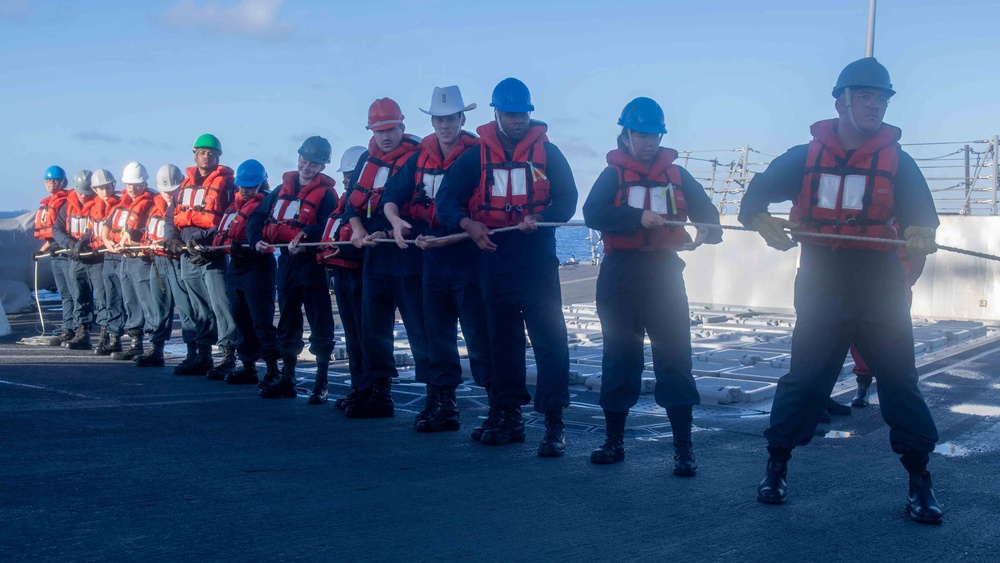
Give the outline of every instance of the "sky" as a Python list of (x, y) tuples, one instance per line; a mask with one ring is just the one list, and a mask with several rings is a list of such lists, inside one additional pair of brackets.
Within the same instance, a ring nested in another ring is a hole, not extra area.
[[(573, 168), (582, 204), (614, 144), (621, 108), (635, 96), (651, 96), (664, 107), (668, 132), (662, 144), (683, 150), (720, 150), (747, 145), (771, 155), (809, 140), (809, 124), (835, 115), (830, 91), (842, 67), (864, 55), (868, 0), (841, 0), (821, 3), (783, 0), (675, 2), (661, 0), (452, 2), (448, 1), (176, 0), (138, 2), (34, 0), (0, 0), (0, 165), (0, 210), (33, 209), (45, 194), (42, 176), (48, 165), (59, 164), (72, 176), (79, 169), (109, 168), (117, 177), (127, 162), (141, 161), (152, 174), (164, 163), (193, 166), (191, 144), (202, 132), (218, 135), (223, 145), (222, 163), (235, 168), (248, 157), (262, 161), (273, 180), (294, 167), (297, 148), (306, 137), (319, 134), (334, 146), (333, 177), (341, 153), (352, 145), (367, 145), (367, 108), (375, 98), (390, 97), (401, 103), (409, 134), (430, 134), (430, 119), (417, 108), (427, 109), (434, 86), (459, 85), (466, 101), (480, 106), (467, 114), (469, 131), (493, 118), (488, 104), (494, 84), (511, 75), (527, 83), (536, 109), (532, 117), (549, 123), (549, 139), (562, 149)], [(1000, 133), (1000, 14), (992, 1), (884, 0), (878, 3), (875, 56), (889, 68), (896, 91), (885, 120), (903, 129), (903, 143), (988, 139)]]

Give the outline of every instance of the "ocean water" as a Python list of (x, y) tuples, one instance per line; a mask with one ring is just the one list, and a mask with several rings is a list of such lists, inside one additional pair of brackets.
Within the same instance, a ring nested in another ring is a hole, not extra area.
[[(590, 233), (589, 229), (583, 226), (571, 226), (567, 227), (558, 227), (556, 231), (557, 254), (561, 263), (567, 262), (573, 258), (577, 261), (583, 263), (590, 263), (591, 259), (591, 247), (588, 237)], [(600, 249), (597, 253), (598, 259), (601, 256)]]

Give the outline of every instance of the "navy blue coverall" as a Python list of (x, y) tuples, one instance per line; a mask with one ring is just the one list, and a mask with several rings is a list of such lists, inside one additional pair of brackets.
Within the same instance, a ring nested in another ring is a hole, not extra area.
[[(236, 338), (236, 326), (233, 320), (226, 293), (225, 275), (227, 267), (227, 256), (219, 251), (205, 256), (209, 263), (200, 265), (192, 262), (192, 257), (186, 253), (181, 256), (181, 279), (188, 296), (189, 313), (197, 328), (196, 343), (201, 346), (235, 346)], [(215, 229), (204, 229), (194, 226), (179, 228), (174, 223), (176, 199), (168, 207), (165, 219), (165, 240), (176, 239), (186, 244), (188, 240), (194, 239), (199, 244), (210, 245)], [(177, 300), (177, 307), (183, 307), (181, 301)]]
[(228, 297), (238, 334), (236, 349), (239, 360), (244, 363), (253, 364), (259, 359), (270, 360), (277, 360), (281, 354), (278, 344), (276, 329), (273, 322), (275, 305), (274, 298), (276, 259), (272, 253), (261, 254), (249, 247), (247, 241), (238, 241), (241, 245), (240, 251), (230, 255), (230, 262), (226, 277)]
[[(790, 372), (779, 380), (768, 429), (764, 433), (770, 448), (787, 450), (810, 443), (852, 341), (878, 377), (880, 410), (890, 430), (890, 444), (897, 454), (914, 454), (925, 455), (933, 450), (938, 438), (936, 427), (918, 386), (911, 318), (906, 295), (907, 279), (895, 249), (880, 251), (861, 249), (836, 249), (807, 242), (802, 241), (799, 267), (795, 282), (794, 303), (797, 317), (793, 333)], [(746, 226), (771, 203), (796, 199), (803, 187), (808, 145), (799, 145), (774, 160), (764, 173), (755, 176), (742, 200), (739, 221)], [(893, 183), (896, 217), (902, 230), (910, 226), (938, 227), (939, 222), (928, 185), (913, 159), (900, 149), (897, 170)]]
[[(69, 259), (65, 263), (65, 268), (64, 280), (67, 286), (71, 302), (70, 309), (73, 328), (80, 326), (88, 327), (94, 322), (95, 302), (95, 291), (89, 275), (89, 265), (78, 259)], [(58, 211), (55, 223), (52, 230), (53, 238), (57, 246), (66, 249), (73, 249), (79, 242), (71, 236), (67, 230), (68, 204), (63, 204)], [(69, 258), (65, 253), (53, 257), (52, 260), (60, 260), (59, 266), (63, 267), (61, 260)], [(87, 258), (87, 262), (99, 267), (100, 258)], [(100, 301), (103, 303), (103, 294)], [(59, 281), (57, 277), (57, 288)]]
[[(355, 387), (363, 392), (371, 387), (373, 380), (398, 377), (394, 355), (393, 327), (395, 320), (395, 309), (399, 309), (415, 364), (415, 377), (417, 382), (428, 383), (430, 358), (425, 330), (422, 297), (422, 279), (423, 257), (420, 249), (413, 245), (404, 250), (393, 243), (380, 243), (373, 247), (366, 247), (362, 276), (362, 342), (365, 371), (363, 379)], [(345, 221), (357, 216), (361, 219), (368, 233), (379, 231), (390, 232), (391, 226), (381, 213), (369, 217), (359, 216), (349, 204), (345, 211)], [(369, 154), (366, 150), (362, 155), (352, 177), (355, 181), (360, 178)], [(348, 201), (354, 187), (354, 183), (346, 189)], [(410, 236), (416, 236), (423, 233), (415, 231)]]
[[(423, 250), (422, 285), (422, 298), (429, 359), (427, 382), (432, 385), (454, 387), (462, 383), (462, 370), (457, 344), (457, 326), (460, 321), (467, 346), (471, 373), (476, 384), (490, 390), (492, 381), (486, 314), (476, 268), (480, 250), (471, 240), (466, 239), (448, 246)], [(386, 184), (382, 204), (393, 202), (401, 209), (412, 200), (417, 190), (424, 190), (415, 184), (419, 152), (410, 157), (400, 170)], [(436, 224), (432, 226), (409, 217), (404, 217), (417, 231), (432, 236), (443, 236), (451, 234), (444, 225)], [(480, 150), (475, 147), (466, 150)]]
[[(297, 357), (304, 347), (302, 338), (304, 327), (302, 309), (311, 329), (309, 340), (311, 353), (318, 357), (329, 357), (333, 350), (334, 326), (326, 272), (326, 268), (316, 262), (317, 247), (302, 247), (298, 254), (293, 255), (285, 248), (280, 249), (277, 265), (278, 304), (280, 315), (277, 331), (277, 340), (283, 357)], [(268, 197), (255, 208), (248, 219), (247, 228), (248, 245), (252, 248), (262, 239), (263, 228), (282, 189), (278, 188), (272, 190)], [(337, 200), (334, 192), (329, 191), (324, 196), (315, 217), (327, 218), (336, 208)], [(325, 223), (303, 227), (302, 231), (306, 233), (302, 242), (314, 243), (320, 241)], [(267, 342), (261, 342), (261, 346), (267, 346)]]
[[(347, 350), (352, 389), (357, 389), (357, 384), (364, 379), (365, 371), (362, 342), (362, 289), (363, 279), (362, 274), (364, 251), (351, 245), (339, 245), (338, 258), (358, 263), (358, 267), (328, 266), (333, 284), (337, 307), (345, 335), (345, 345)], [(336, 239), (343, 241), (341, 233), (347, 220), (342, 218), (337, 228)]]
[[(569, 405), (568, 377), (569, 361), (567, 330), (563, 314), (554, 228), (541, 228), (532, 233), (510, 231), (489, 236), (498, 248), (493, 252), (481, 252), (478, 265), (489, 331), (492, 374), (491, 399), (497, 406), (524, 405), (532, 401), (526, 385), (526, 328), (531, 340), (538, 373), (533, 409), (540, 413), (557, 413)], [(469, 216), (463, 209), (479, 186), (481, 173), (481, 150), (468, 150), (447, 170), (436, 201), (438, 219), (451, 231), (458, 231), (460, 220)], [(578, 195), (571, 168), (563, 155), (555, 145), (545, 142), (546, 174), (550, 182), (551, 204), (540, 213), (543, 222), (566, 222), (575, 214)]]
[[(600, 405), (608, 412), (626, 412), (637, 403), (641, 390), (641, 375), (645, 364), (644, 337), (649, 334), (656, 384), (654, 394), (657, 404), (667, 409), (692, 406), (701, 403), (692, 373), (691, 343), (689, 309), (683, 276), (684, 262), (674, 250), (606, 249), (597, 282), (596, 303), (602, 326), (604, 345), (602, 368)], [(583, 207), (584, 218), (588, 227), (605, 233), (630, 234), (646, 230), (641, 223), (642, 209), (625, 205), (616, 207), (615, 201), (620, 189), (618, 171), (608, 166), (598, 178)], [(681, 188), (692, 222), (719, 224), (719, 214), (702, 186), (680, 166)], [(711, 231), (705, 243), (716, 244), (723, 240), (720, 229)]]

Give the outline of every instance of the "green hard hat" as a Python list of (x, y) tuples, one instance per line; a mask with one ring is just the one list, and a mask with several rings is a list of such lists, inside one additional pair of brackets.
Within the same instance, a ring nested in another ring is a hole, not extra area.
[(217, 137), (211, 134), (201, 134), (196, 140), (193, 146), (193, 152), (200, 148), (208, 148), (216, 150), (221, 154), (222, 152), (221, 143)]

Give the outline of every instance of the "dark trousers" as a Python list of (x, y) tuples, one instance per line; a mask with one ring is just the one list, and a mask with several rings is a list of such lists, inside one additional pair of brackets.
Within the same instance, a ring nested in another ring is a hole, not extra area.
[(793, 333), (790, 372), (779, 380), (768, 429), (764, 433), (770, 447), (789, 449), (809, 443), (841, 370), (852, 341), (879, 378), (879, 401), (882, 415), (890, 429), (889, 438), (893, 451), (900, 454), (932, 452), (938, 439), (936, 427), (919, 389), (914, 355), (912, 325), (906, 295), (906, 277), (895, 251), (835, 250), (803, 243), (799, 269), (795, 282), (796, 323)]
[(126, 319), (125, 328), (127, 332), (141, 331), (147, 334), (151, 334), (154, 328), (155, 314), (153, 307), (153, 299), (150, 287), (151, 265), (152, 261), (146, 258), (138, 257), (128, 257), (123, 260), (121, 272), (122, 294), (126, 312)]
[(96, 299), (95, 292), (85, 265), (79, 260), (71, 260), (69, 268), (69, 282), (73, 300), (73, 312), (75, 324), (89, 327), (94, 321), (95, 315), (95, 303)]
[(107, 326), (110, 333), (118, 335), (124, 334), (124, 329), (126, 316), (122, 292), (121, 276), (122, 264), (122, 256), (108, 253), (105, 257), (102, 268), (102, 272), (108, 316), (107, 321)]
[(163, 343), (169, 340), (173, 329), (173, 319), (174, 303), (167, 271), (170, 267), (168, 263), (170, 259), (163, 256), (154, 256), (150, 265), (149, 282), (149, 290), (151, 299), (149, 310), (152, 328), (149, 340), (155, 344)]
[(665, 408), (688, 407), (701, 403), (692, 373), (689, 309), (683, 277), (684, 262), (672, 251), (645, 252), (630, 251), (612, 251), (602, 262), (597, 284), (596, 298), (597, 310), (602, 326), (604, 346), (602, 361), (601, 392), (600, 404), (605, 411), (626, 412), (637, 403), (641, 390), (641, 378), (645, 363), (644, 338), (648, 333), (656, 382), (654, 395), (657, 404)]
[(561, 307), (561, 291), (558, 273), (558, 261), (552, 244), (550, 249), (531, 247), (531, 243), (541, 237), (524, 236), (516, 232), (507, 237), (494, 237), (494, 242), (512, 246), (504, 253), (484, 253), (480, 260), (480, 271), (490, 338), (490, 352), (493, 367), (492, 400), (499, 405), (524, 405), (532, 400), (526, 385), (526, 348), (525, 327), (531, 340), (537, 368), (537, 382), (533, 409), (540, 413), (556, 413), (569, 405), (568, 377), (569, 363), (567, 331)]
[(94, 262), (86, 263), (79, 261), (75, 262), (75, 267), (79, 268), (87, 277), (91, 292), (93, 303), (92, 311), (95, 321), (98, 326), (108, 326), (108, 310), (106, 297), (105, 293), (103, 271), (103, 260), (99, 260)]
[(60, 296), (62, 307), (62, 330), (72, 330), (76, 328), (77, 324), (74, 314), (74, 305), (72, 283), (71, 262), (68, 257), (54, 256), (49, 259), (57, 290)]
[[(188, 295), (186, 287), (183, 283), (182, 276), (182, 263), (180, 258), (161, 256), (156, 256), (154, 260), (158, 274), (167, 285), (171, 303), (175, 306), (181, 325), (181, 333), (183, 342), (188, 343), (196, 342), (197, 336), (197, 327), (191, 301)], [(172, 327), (172, 311), (170, 312)]]
[(353, 388), (357, 388), (358, 382), (365, 377), (362, 342), (362, 268), (350, 268), (336, 267), (329, 270), (333, 281), (338, 311), (345, 333), (345, 343), (349, 360), (349, 366)]
[[(206, 279), (209, 275), (209, 268), (212, 268), (213, 276), (220, 274), (225, 276), (225, 256), (221, 266), (217, 262), (199, 265), (191, 262), (191, 257), (184, 253), (181, 257), (181, 275), (190, 303), (197, 332), (195, 339), (199, 346), (210, 346), (220, 341), (219, 320), (215, 313), (212, 297)], [(227, 318), (232, 318), (232, 313), (226, 313)]]
[(396, 307), (400, 311), (415, 365), (416, 378), (417, 382), (428, 382), (429, 356), (424, 324), (421, 282), (421, 275), (399, 276), (371, 271), (369, 267), (370, 262), (366, 261), (363, 274), (362, 305), (362, 343), (366, 374), (357, 388), (363, 390), (371, 386), (372, 380), (397, 377), (398, 373), (395, 365), (393, 329)]
[(423, 273), (423, 304), (430, 362), (429, 367), (429, 384), (454, 387), (462, 383), (462, 371), (457, 343), (457, 322), (461, 322), (462, 331), (467, 347), (471, 373), (476, 384), (489, 389), (492, 383), (492, 368), (490, 360), (489, 339), (485, 308), (476, 270), (477, 248), (473, 247), (474, 253), (469, 252), (470, 243), (424, 250)]
[(232, 257), (226, 274), (228, 297), (233, 318), (237, 327), (236, 351), (241, 362), (254, 363), (259, 359), (274, 360), (280, 357), (277, 335), (273, 320), (275, 310), (274, 293), (276, 262), (272, 253), (245, 258)]
[(310, 352), (318, 357), (329, 357), (333, 349), (334, 327), (331, 304), (325, 267), (316, 263), (315, 254), (305, 253), (298, 255), (282, 252), (278, 260), (278, 301), (280, 316), (277, 328), (277, 338), (283, 356), (297, 356), (305, 346), (302, 339), (304, 330), (303, 315), (303, 307), (310, 327)]

